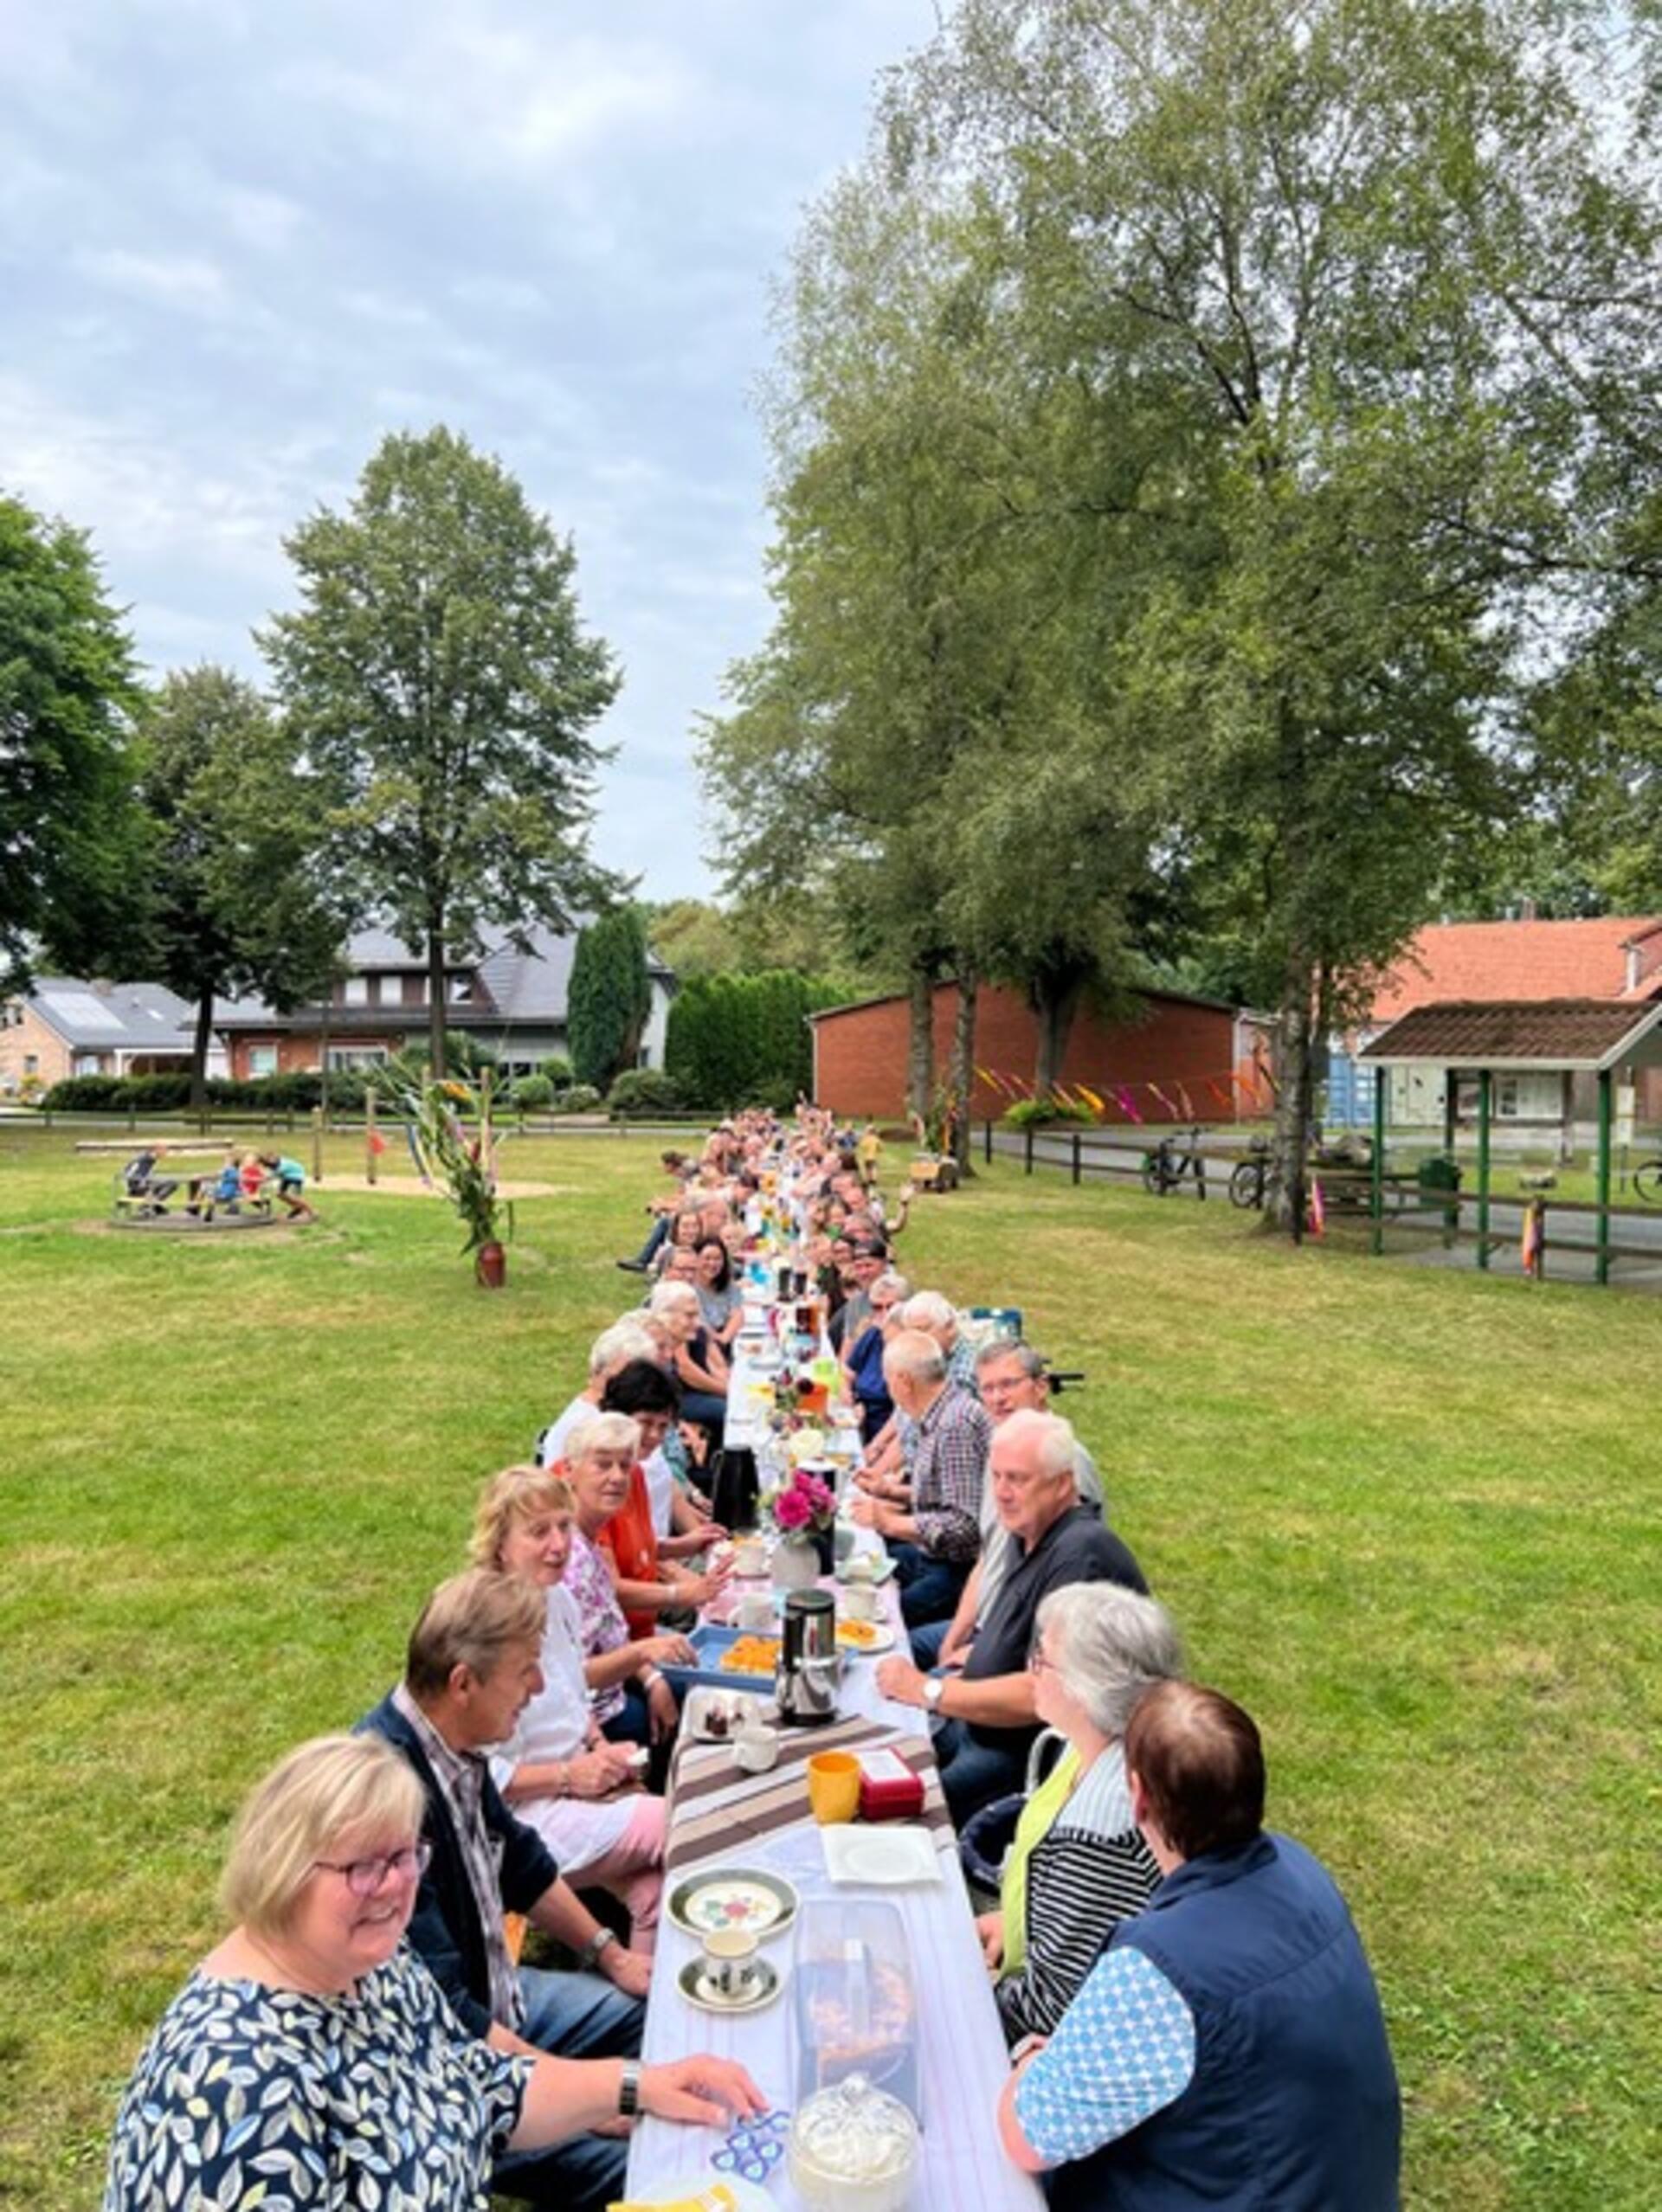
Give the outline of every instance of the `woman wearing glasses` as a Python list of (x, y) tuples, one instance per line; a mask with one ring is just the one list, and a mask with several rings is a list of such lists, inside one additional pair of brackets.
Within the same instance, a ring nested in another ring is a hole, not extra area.
[(1164, 1608), (1153, 1599), (1110, 1582), (1078, 1583), (1050, 1593), (1039, 1605), (1031, 1660), (1036, 1716), (1066, 1739), (1066, 1749), (1024, 1806), (1003, 1864), (999, 1908), (977, 1920), (1006, 2036), (1012, 2045), (1053, 2034), (1119, 1919), (1143, 1910), (1160, 1877), (1158, 1868), (1132, 1817), (1123, 1746), (1124, 1733), (1136, 1704), (1153, 1684), (1182, 1673), (1181, 1641)]
[(423, 1964), (402, 1944), (424, 1863), (422, 1787), (400, 1754), (374, 1736), (331, 1736), (294, 1750), (254, 1789), (236, 1824), (221, 1896), (235, 1925), (175, 1997), (140, 2058), (120, 2107), (113, 2141), (104, 2212), (145, 2212), (175, 2203), (307, 2208), (376, 2202), (436, 2212), (486, 2212), (493, 2160), (506, 2149), (535, 2150), (638, 2112), (707, 2125), (763, 2102), (741, 2067), (701, 2057), (659, 2067), (508, 2055), (462, 2031)]

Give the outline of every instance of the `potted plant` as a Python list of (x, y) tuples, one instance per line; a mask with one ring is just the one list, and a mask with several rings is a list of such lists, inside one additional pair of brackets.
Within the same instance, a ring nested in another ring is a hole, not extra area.
[(774, 1554), (774, 1581), (787, 1589), (808, 1587), (833, 1568), (834, 1552), (835, 1495), (828, 1483), (805, 1467), (796, 1467), (760, 1501), (781, 1539)]
[[(463, 1222), (467, 1233), (462, 1251), (473, 1253), (476, 1279), (483, 1288), (500, 1289), (506, 1281), (506, 1238), (513, 1233), (513, 1206), (499, 1197), (486, 1096), (454, 1080), (431, 1083), (394, 1074), (384, 1086), (404, 1119), (412, 1154), (422, 1181), (443, 1190)], [(476, 1117), (478, 1134), (470, 1138), (464, 1116), (470, 1109)]]

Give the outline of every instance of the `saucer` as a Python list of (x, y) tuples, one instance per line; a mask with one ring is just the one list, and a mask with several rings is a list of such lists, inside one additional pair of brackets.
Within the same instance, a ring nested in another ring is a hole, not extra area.
[(698, 1956), (687, 1961), (678, 1976), (678, 1987), (686, 2001), (699, 2009), (718, 2015), (742, 2015), (762, 2009), (777, 1995), (783, 1983), (779, 1971), (770, 1962), (758, 1956), (754, 1961), (751, 1985), (744, 1995), (734, 1998), (723, 1994), (709, 1973), (705, 1960)]

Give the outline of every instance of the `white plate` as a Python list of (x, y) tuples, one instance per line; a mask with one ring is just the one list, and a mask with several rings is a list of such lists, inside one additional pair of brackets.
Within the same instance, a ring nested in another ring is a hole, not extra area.
[(881, 1621), (860, 1623), (855, 1624), (873, 1630), (873, 1635), (870, 1642), (844, 1641), (841, 1631), (846, 1624), (839, 1620), (836, 1648), (840, 1654), (847, 1658), (861, 1658), (879, 1656), (893, 1649), (897, 1640), (893, 1629)]
[(828, 1872), (834, 1882), (886, 1887), (938, 1883), (942, 1877), (935, 1839), (930, 1829), (906, 1824), (864, 1825), (849, 1823), (826, 1826), (821, 1832)]

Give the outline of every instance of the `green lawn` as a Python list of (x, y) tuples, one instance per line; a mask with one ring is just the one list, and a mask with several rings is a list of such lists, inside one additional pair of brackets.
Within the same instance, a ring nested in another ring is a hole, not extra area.
[[(1105, 1470), (1116, 1521), (1188, 1632), (1195, 1672), (1240, 1695), (1266, 1727), (1275, 1818), (1325, 1857), (1346, 1887), (1379, 1971), (1408, 2103), (1408, 2200), (1413, 2206), (1605, 2208), (1655, 2203), (1655, 2086), (1662, 2069), (1656, 1745), (1662, 1739), (1662, 1583), (1654, 1408), (1662, 1318), (1653, 1300), (1456, 1276), (1264, 1243), (1249, 1218), (1021, 1173), (1005, 1163), (959, 1196), (919, 1202), (904, 1255), (909, 1273), (967, 1302), (1020, 1304), (1039, 1342), (1092, 1379), (1065, 1401)], [(6, 1416), (0, 1596), (10, 1778), (0, 1817), (0, 2197), (45, 2212), (95, 2204), (113, 2103), (147, 2028), (217, 1927), (212, 1889), (227, 1819), (248, 1782), (297, 1736), (351, 1720), (387, 1687), (425, 1589), (460, 1563), (473, 1493), (571, 1393), (590, 1337), (632, 1295), (610, 1261), (638, 1236), (655, 1147), (648, 1141), (535, 1139), (512, 1147), (511, 1173), (559, 1186), (522, 1205), (505, 1295), (475, 1291), (448, 1212), (425, 1200), (323, 1193), (320, 1226), (192, 1247), (98, 1231), (111, 1162), (74, 1159), (67, 1139), (0, 1126), (0, 1390)]]

